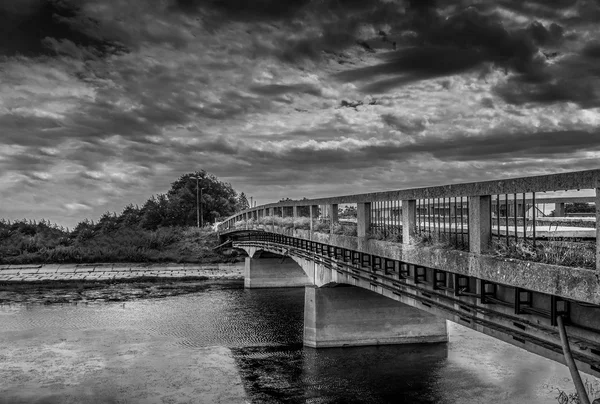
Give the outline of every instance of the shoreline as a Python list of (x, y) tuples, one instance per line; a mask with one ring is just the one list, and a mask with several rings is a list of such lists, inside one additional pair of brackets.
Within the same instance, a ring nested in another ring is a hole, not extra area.
[(220, 279), (235, 280), (244, 279), (244, 261), (235, 263), (197, 264), (185, 263), (181, 264), (169, 263), (109, 263), (87, 264), (38, 264), (0, 265), (0, 284), (4, 285), (19, 284), (25, 284), (87, 282), (98, 282), (102, 283), (119, 282), (133, 282), (159, 280), (188, 280), (186, 281)]

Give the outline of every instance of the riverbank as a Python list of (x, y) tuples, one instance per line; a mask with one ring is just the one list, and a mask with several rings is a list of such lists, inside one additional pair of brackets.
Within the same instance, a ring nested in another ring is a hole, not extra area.
[(232, 264), (213, 264), (209, 265), (187, 264), (114, 264), (22, 265), (0, 266), (0, 305), (13, 304), (87, 304), (91, 302), (124, 302), (140, 298), (151, 299), (199, 292), (216, 285), (239, 284), (244, 279), (244, 262)]
[(148, 280), (157, 278), (178, 280), (187, 279), (194, 280), (213, 279), (243, 279), (244, 261), (235, 263), (203, 264), (156, 264), (122, 263), (78, 264), (52, 264), (0, 265), (0, 284), (33, 283), (64, 282), (102, 282)]

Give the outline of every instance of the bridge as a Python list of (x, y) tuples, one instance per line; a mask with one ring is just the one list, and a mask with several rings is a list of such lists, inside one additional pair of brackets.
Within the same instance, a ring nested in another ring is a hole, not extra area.
[[(290, 200), (253, 207), (227, 218), (219, 227), (221, 239), (246, 252), (245, 287), (305, 287), (304, 345), (315, 347), (410, 343), (438, 343), (447, 341), (446, 320), (455, 322), (558, 362), (566, 363), (565, 344), (561, 343), (561, 330), (565, 330), (572, 357), (581, 371), (600, 377), (600, 169), (549, 175), (302, 200)], [(586, 217), (566, 217), (565, 204), (574, 202), (590, 203), (596, 209)]]

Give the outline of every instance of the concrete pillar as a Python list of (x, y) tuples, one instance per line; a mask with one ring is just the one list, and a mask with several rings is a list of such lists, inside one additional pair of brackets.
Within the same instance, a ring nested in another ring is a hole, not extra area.
[(356, 287), (330, 287), (318, 288), (314, 286), (307, 286), (305, 290), (304, 334), (303, 341), (305, 346), (317, 348), (349, 346), (448, 342), (446, 320), (365, 289)]
[(366, 237), (370, 229), (370, 218), (371, 202), (366, 202), (364, 203), (357, 203), (357, 237)]
[(557, 217), (565, 217), (565, 203), (556, 203), (555, 206), (555, 211), (554, 216)]
[(297, 218), (298, 216), (298, 206), (293, 206), (293, 210), (292, 214), (294, 218)]
[(600, 178), (596, 182), (596, 187), (595, 191), (596, 195), (595, 199), (596, 215), (596, 270), (600, 270)]
[(488, 252), (491, 248), (491, 225), (490, 216), (491, 196), (487, 195), (485, 196), (476, 196), (468, 197), (469, 206), (468, 209), (468, 218), (469, 244), (470, 252), (476, 253), (478, 254)]
[(334, 234), (333, 233), (334, 224), (338, 222), (339, 218), (338, 217), (338, 204), (331, 204), (330, 206), (329, 204), (330, 216), (330, 234)]
[(261, 258), (255, 258), (245, 257), (245, 263), (244, 284), (245, 288), (260, 288), (283, 287), (303, 287), (311, 284), (310, 280), (306, 274), (298, 264), (289, 257)]
[(310, 205), (309, 211), (310, 225), (310, 237), (311, 241), (313, 239), (314, 225), (313, 221), (318, 217), (318, 213), (319, 207), (318, 205)]
[(416, 207), (416, 200), (402, 200), (402, 240), (403, 244), (413, 244), (416, 231), (416, 220), (417, 216)]

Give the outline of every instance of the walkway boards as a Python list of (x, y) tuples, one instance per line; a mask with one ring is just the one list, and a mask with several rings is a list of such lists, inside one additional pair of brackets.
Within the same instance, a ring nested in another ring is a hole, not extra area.
[(230, 264), (129, 264), (125, 263), (113, 264), (79, 264), (19, 265), (0, 265), (0, 282), (29, 282), (52, 281), (96, 281), (119, 280), (142, 278), (189, 278), (234, 279), (243, 279), (244, 262)]

